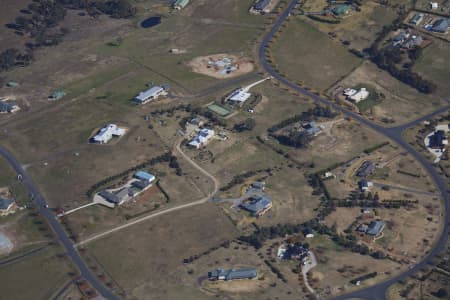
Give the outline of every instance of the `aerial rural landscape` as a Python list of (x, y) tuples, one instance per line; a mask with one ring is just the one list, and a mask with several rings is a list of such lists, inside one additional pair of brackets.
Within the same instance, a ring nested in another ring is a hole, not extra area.
[(3, 0), (0, 16), (0, 254), (1, 299), (75, 300), (82, 299), (284, 300), (293, 299), (433, 300), (450, 299), (450, 164), (447, 150), (450, 130), (450, 2), (446, 0), (172, 0)]

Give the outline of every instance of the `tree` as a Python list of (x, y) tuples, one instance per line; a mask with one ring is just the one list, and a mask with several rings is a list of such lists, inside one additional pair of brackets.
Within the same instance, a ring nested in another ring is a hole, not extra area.
[(441, 299), (447, 298), (448, 294), (448, 292), (443, 288), (438, 289), (435, 293), (434, 291), (432, 294), (432, 295), (438, 298), (443, 298)]

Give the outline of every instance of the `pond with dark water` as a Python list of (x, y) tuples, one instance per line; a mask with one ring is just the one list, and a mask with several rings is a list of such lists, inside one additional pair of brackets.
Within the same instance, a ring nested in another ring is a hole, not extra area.
[(141, 22), (141, 24), (140, 24), (142, 28), (150, 28), (160, 24), (161, 22), (161, 17), (160, 17), (154, 16), (156, 17), (152, 17), (148, 18)]

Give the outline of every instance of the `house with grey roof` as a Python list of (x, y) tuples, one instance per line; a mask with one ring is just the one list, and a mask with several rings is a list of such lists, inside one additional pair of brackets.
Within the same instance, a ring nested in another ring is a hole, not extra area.
[(11, 100), (7, 100), (5, 101), (0, 101), (0, 113), (13, 113), (20, 109), (16, 102)]
[(250, 198), (250, 201), (242, 203), (240, 207), (250, 212), (253, 216), (257, 216), (258, 217), (264, 215), (272, 206), (272, 201), (270, 197), (266, 195), (262, 196), (257, 196)]
[(15, 201), (11, 199), (8, 199), (0, 197), (0, 216), (3, 216), (13, 213), (13, 209), (15, 205)]
[(357, 228), (355, 229), (359, 232), (364, 233), (368, 235), (373, 236), (375, 237), (380, 235), (382, 232), (385, 226), (385, 224), (383, 221), (379, 220), (374, 220), (376, 221), (371, 221), (368, 225), (366, 224), (359, 224)]
[(258, 274), (256, 269), (252, 268), (232, 269), (225, 270), (225, 269), (220, 268), (215, 270), (208, 272), (208, 279), (213, 281), (220, 280), (229, 281), (233, 280), (252, 279), (256, 278)]
[(366, 233), (369, 235), (376, 236), (378, 236), (383, 230), (385, 226), (385, 223), (382, 221), (376, 220), (378, 221), (372, 221), (369, 225)]

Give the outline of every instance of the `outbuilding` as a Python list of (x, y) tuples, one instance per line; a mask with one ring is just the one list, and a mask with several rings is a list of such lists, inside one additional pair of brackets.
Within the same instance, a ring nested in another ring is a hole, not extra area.
[(154, 175), (144, 171), (138, 171), (134, 176), (135, 178), (140, 180), (144, 180), (150, 183), (154, 181), (155, 180), (155, 176)]

